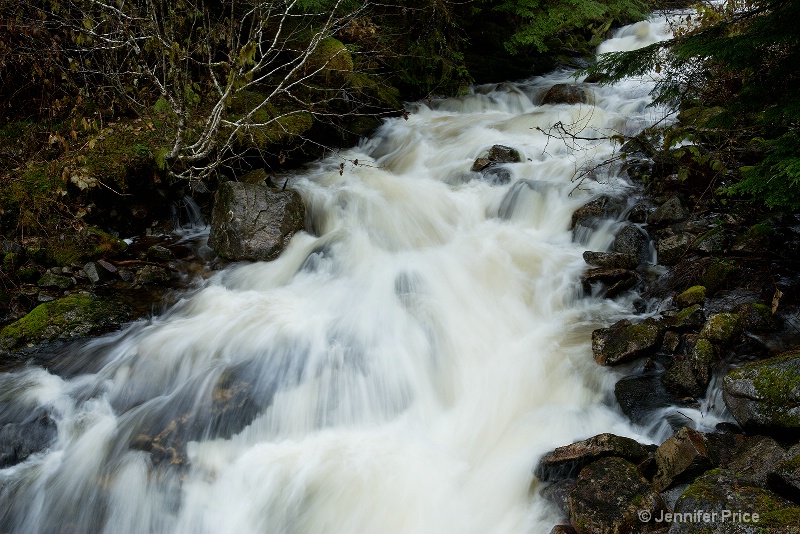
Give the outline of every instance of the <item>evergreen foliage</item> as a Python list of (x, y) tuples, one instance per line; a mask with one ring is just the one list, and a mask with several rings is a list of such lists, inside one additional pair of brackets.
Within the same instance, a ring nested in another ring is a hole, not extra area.
[(736, 182), (723, 188), (724, 194), (749, 196), (771, 207), (800, 209), (800, 68), (800, 31), (796, 28), (800, 17), (800, 2), (789, 0), (729, 0), (718, 6), (701, 6), (695, 18), (686, 18), (688, 26), (677, 31), (674, 39), (648, 46), (640, 50), (603, 55), (590, 72), (604, 74), (606, 83), (631, 75), (643, 75), (656, 70), (660, 75), (654, 94), (656, 102), (670, 104), (678, 108), (718, 108), (722, 112), (694, 114), (706, 119), (692, 122), (684, 131), (666, 136), (670, 142), (685, 140), (705, 144), (706, 149), (726, 154), (728, 163), (739, 168)]

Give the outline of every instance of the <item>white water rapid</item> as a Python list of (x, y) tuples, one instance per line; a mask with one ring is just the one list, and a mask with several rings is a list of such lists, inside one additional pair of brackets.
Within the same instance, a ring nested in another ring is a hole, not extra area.
[[(389, 119), (371, 139), (289, 181), (306, 199), (310, 233), (297, 234), (282, 255), (273, 262), (236, 265), (219, 273), (164, 314), (80, 346), (79, 366), (66, 376), (35, 365), (0, 375), (4, 410), (45, 410), (57, 423), (58, 439), (46, 450), (0, 472), (0, 532), (34, 533), (439, 534), (546, 533), (560, 517), (539, 495), (530, 470), (549, 449), (606, 431), (650, 441), (659, 437), (633, 427), (615, 408), (611, 392), (618, 375), (593, 363), (589, 342), (592, 329), (630, 314), (629, 303), (582, 296), (583, 250), (606, 250), (613, 238), (613, 220), (576, 243), (569, 228), (573, 211), (598, 194), (622, 194), (630, 187), (615, 164), (599, 168), (576, 188), (575, 173), (611, 157), (619, 147), (607, 139), (612, 133), (632, 134), (662, 118), (663, 110), (648, 108), (650, 80), (630, 80), (611, 87), (591, 87), (593, 105), (537, 105), (543, 93), (555, 83), (575, 83), (568, 71), (517, 83), (477, 87), (471, 95), (420, 105), (405, 119)], [(502, 167), (510, 173), (509, 183), (493, 183), (468, 169), (496, 143), (517, 149), (525, 161)], [(601, 51), (635, 48), (666, 37), (667, 24), (657, 20), (623, 28)], [(579, 136), (566, 141), (543, 133), (559, 122)]]

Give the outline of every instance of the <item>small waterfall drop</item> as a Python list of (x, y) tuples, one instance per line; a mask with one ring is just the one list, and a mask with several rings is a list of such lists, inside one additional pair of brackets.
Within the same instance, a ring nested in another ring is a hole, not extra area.
[[(406, 119), (387, 120), (375, 135), (344, 155), (344, 173), (339, 172), (342, 159), (328, 158), (292, 181), (306, 202), (313, 232), (297, 235), (279, 258), (271, 262), (236, 265), (220, 272), (162, 316), (79, 346), (87, 361), (84, 371), (61, 377), (35, 365), (0, 375), (5, 413), (44, 410), (57, 422), (58, 438), (49, 449), (0, 472), (0, 530), (21, 533), (132, 533), (439, 534), (547, 532), (559, 516), (531, 484), (531, 468), (551, 448), (604, 431), (650, 440), (606, 401), (617, 376), (593, 363), (589, 343), (591, 331), (610, 318), (627, 317), (629, 309), (615, 301), (582, 297), (583, 250), (603, 250), (612, 242), (611, 224), (599, 227), (581, 244), (574, 242), (569, 222), (575, 209), (599, 194), (622, 195), (630, 186), (612, 165), (595, 168), (593, 178), (574, 183), (574, 175), (612, 157), (618, 148), (608, 139), (614, 132), (629, 135), (662, 118), (664, 110), (647, 107), (651, 82), (638, 78), (607, 87), (589, 87), (592, 105), (539, 105), (542, 94), (555, 83), (574, 83), (571, 72), (562, 71), (521, 83), (479, 87), (470, 95), (421, 105)], [(652, 20), (621, 29), (600, 51), (631, 49), (667, 37), (666, 21)], [(503, 166), (503, 179), (487, 180), (469, 168), (496, 143), (518, 149), (524, 161)], [(576, 136), (558, 136), (557, 123)]]

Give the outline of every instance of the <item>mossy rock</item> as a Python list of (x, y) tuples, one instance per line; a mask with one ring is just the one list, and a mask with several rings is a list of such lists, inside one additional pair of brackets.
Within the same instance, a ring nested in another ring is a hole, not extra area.
[(332, 37), (329, 37), (319, 42), (316, 48), (308, 58), (306, 65), (306, 73), (311, 74), (327, 82), (342, 81), (348, 80), (352, 74), (354, 65), (352, 55), (342, 42)]
[(739, 315), (731, 313), (720, 313), (710, 316), (700, 332), (700, 336), (716, 344), (724, 345), (733, 341), (741, 332), (741, 323)]
[(90, 295), (72, 295), (39, 305), (21, 319), (7, 326), (0, 331), (0, 350), (10, 351), (45, 341), (74, 339), (98, 334), (115, 328), (130, 318), (130, 309), (121, 302), (102, 300)]
[(2, 263), (2, 270), (8, 273), (13, 273), (21, 263), (23, 257), (19, 254), (14, 252), (9, 252), (4, 255)]
[(794, 434), (800, 433), (800, 351), (794, 351), (776, 357), (749, 363), (728, 373), (723, 380), (723, 398), (730, 411), (743, 428)]
[(689, 288), (675, 297), (675, 304), (680, 308), (684, 308), (698, 304), (702, 305), (706, 298), (706, 289), (704, 286), (696, 285)]
[[(728, 469), (713, 469), (698, 477), (680, 496), (675, 507), (675, 513), (684, 514), (694, 514), (698, 510), (709, 514), (708, 518), (714, 521), (705, 521), (701, 514), (695, 521), (673, 522), (669, 533), (686, 534), (714, 533), (727, 534), (750, 532), (757, 533), (780, 533), (800, 532), (800, 506), (766, 489), (755, 486), (745, 478)], [(732, 514), (737, 512), (751, 514), (749, 516), (740, 515), (737, 520), (729, 514), (723, 519), (723, 513)], [(758, 515), (757, 522), (752, 514)]]
[(773, 331), (778, 328), (778, 321), (772, 313), (771, 309), (767, 306), (756, 302), (750, 302), (741, 304), (735, 308), (735, 312), (741, 317), (741, 322), (744, 329), (755, 332)]
[(61, 266), (66, 266), (77, 263), (82, 263), (95, 259), (112, 257), (126, 250), (127, 244), (122, 240), (98, 228), (92, 227), (87, 227), (76, 234), (58, 235), (44, 242), (44, 250), (42, 260), (46, 263)]
[(706, 287), (707, 293), (714, 293), (725, 285), (728, 281), (738, 270), (738, 268), (735, 263), (730, 261), (721, 260), (711, 262), (706, 269), (700, 281), (702, 285)]
[(599, 329), (592, 332), (592, 347), (594, 358), (599, 365), (614, 365), (621, 364), (652, 352), (657, 348), (662, 336), (662, 330), (656, 322), (650, 319), (638, 324), (623, 323), (613, 325), (609, 328)]

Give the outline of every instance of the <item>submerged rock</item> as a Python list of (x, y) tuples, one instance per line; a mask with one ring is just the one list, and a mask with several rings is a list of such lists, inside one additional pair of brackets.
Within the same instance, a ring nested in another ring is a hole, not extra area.
[(3, 425), (0, 429), (0, 469), (15, 465), (25, 460), (31, 455), (45, 449), (55, 440), (57, 433), (56, 423), (45, 413), (33, 415), (26, 420), (18, 423), (10, 423)]
[(780, 433), (800, 434), (800, 350), (765, 360), (749, 363), (728, 373), (723, 380), (723, 400), (739, 424), (746, 429)]
[(210, 233), (208, 244), (218, 255), (234, 261), (247, 260), (252, 261), (271, 260), (278, 256), (295, 233), (304, 229), (305, 210), (300, 194), (293, 190), (282, 191), (270, 188), (265, 185), (234, 182), (226, 182), (220, 186), (215, 196)]

